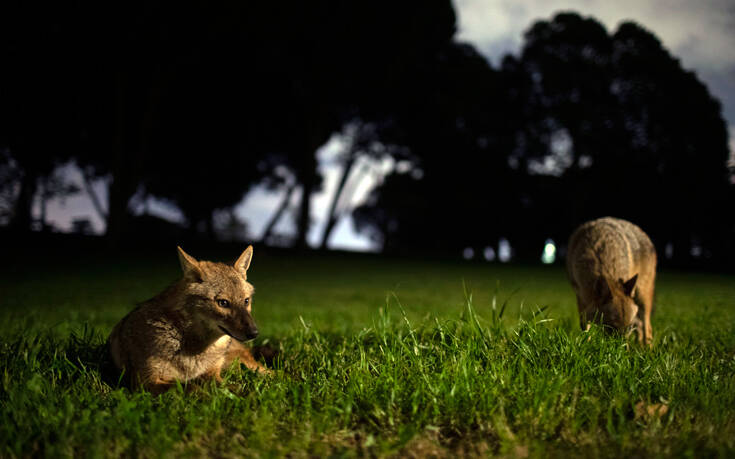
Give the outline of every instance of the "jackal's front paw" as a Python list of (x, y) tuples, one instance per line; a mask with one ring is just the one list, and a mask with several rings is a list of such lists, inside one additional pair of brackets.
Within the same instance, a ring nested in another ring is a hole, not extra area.
[(261, 366), (255, 370), (257, 373), (266, 376), (270, 376), (268, 377), (275, 375), (275, 374), (274, 370), (268, 368), (263, 366)]

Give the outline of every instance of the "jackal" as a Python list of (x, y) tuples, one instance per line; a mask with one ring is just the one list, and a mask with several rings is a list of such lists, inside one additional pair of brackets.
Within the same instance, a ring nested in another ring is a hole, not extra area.
[(247, 273), (252, 257), (252, 246), (248, 246), (233, 265), (196, 260), (178, 247), (179, 260), (183, 271), (183, 278), (153, 298), (141, 304), (121, 320), (114, 328), (108, 340), (111, 357), (118, 370), (124, 370), (133, 387), (142, 387), (154, 393), (162, 393), (178, 381), (184, 382), (199, 378), (211, 378), (221, 382), (220, 371), (237, 358), (250, 369), (260, 372), (269, 372), (255, 360), (250, 349), (240, 343), (257, 337), (258, 330), (251, 314), (254, 287), (247, 281)]
[(636, 330), (639, 342), (651, 346), (652, 332), (650, 321), (653, 304), (657, 257), (654, 246), (648, 236), (637, 226), (627, 221), (609, 217), (605, 217), (585, 223), (576, 229), (569, 240), (567, 258), (567, 271), (577, 299), (581, 328), (586, 329), (593, 320), (623, 332), (632, 328)]

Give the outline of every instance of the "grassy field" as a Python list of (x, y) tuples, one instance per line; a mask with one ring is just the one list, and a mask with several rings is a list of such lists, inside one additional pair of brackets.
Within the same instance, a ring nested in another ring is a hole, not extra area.
[[(392, 260), (378, 257), (337, 254), (301, 257), (256, 250), (249, 276), (256, 289), (254, 314), (262, 334), (258, 341), (280, 349), (273, 376), (263, 377), (233, 367), (222, 385), (209, 384), (191, 391), (179, 387), (159, 397), (106, 385), (99, 376), (104, 340), (114, 324), (138, 302), (150, 298), (179, 276), (176, 254), (115, 257), (104, 256), (28, 258), (22, 263), (5, 264), (0, 273), (0, 456), (257, 456), (414, 456), (496, 455), (512, 457), (559, 456), (733, 456), (735, 452), (735, 281), (732, 276), (664, 271), (659, 274), (653, 350), (644, 350), (594, 329), (585, 335), (579, 331), (573, 294), (561, 266), (529, 267), (453, 262)], [(222, 254), (191, 252), (195, 256), (219, 258)]]

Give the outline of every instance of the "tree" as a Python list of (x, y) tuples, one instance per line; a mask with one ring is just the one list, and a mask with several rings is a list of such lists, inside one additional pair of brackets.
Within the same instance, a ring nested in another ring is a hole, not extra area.
[[(350, 118), (374, 111), (418, 76), (418, 64), (454, 34), (454, 16), (450, 0), (393, 3), (386, 0), (335, 3), (327, 0), (315, 2), (259, 3), (228, 2), (169, 5), (158, 1), (120, 5), (87, 1), (53, 6), (46, 22), (36, 21), (45, 9), (23, 4), (6, 16), (9, 48), (22, 61), (37, 48), (53, 50), (36, 61), (52, 69), (65, 68), (65, 73), (44, 79), (46, 96), (71, 98), (58, 105), (75, 128), (61, 131), (73, 134), (74, 156), (87, 177), (110, 177), (109, 203), (106, 210), (108, 239), (114, 246), (126, 231), (131, 196), (143, 189), (178, 202), (192, 221), (207, 219), (215, 205), (231, 204), (258, 177), (245, 172), (268, 154), (282, 155), (302, 188), (297, 243), (304, 246), (310, 219), (310, 198), (320, 185), (315, 151)], [(218, 197), (205, 200), (191, 191), (191, 181), (206, 172), (228, 179), (231, 186), (206, 191)], [(29, 130), (34, 121), (14, 116), (21, 106), (16, 102), (4, 113)], [(17, 72), (8, 88), (31, 87), (22, 72)], [(206, 153), (212, 168), (198, 166), (186, 157)], [(36, 149), (39, 154), (48, 154), (61, 144), (54, 138), (50, 144)], [(24, 184), (19, 195), (27, 202), (35, 191)], [(51, 99), (43, 97), (33, 114), (42, 113)], [(34, 184), (33, 177), (26, 173), (25, 183)], [(179, 170), (174, 178), (169, 172), (171, 166)], [(63, 85), (74, 83), (72, 91)]]
[(76, 45), (79, 37), (75, 32), (73, 19), (67, 15), (64, 6), (54, 4), (43, 10), (9, 2), (0, 9), (0, 47), (4, 69), (0, 74), (0, 148), (7, 150), (0, 160), (0, 168), (14, 171), (19, 187), (8, 224), (17, 231), (30, 231), (31, 209), (40, 184), (48, 179), (56, 166), (70, 158), (81, 133), (75, 112), (79, 83), (67, 69), (79, 60)]
[[(451, 40), (455, 30), (455, 17), (450, 1), (434, 0), (427, 2), (393, 2), (382, 0), (350, 2), (294, 2), (279, 31), (284, 37), (275, 46), (273, 55), (284, 57), (283, 68), (275, 61), (276, 68), (282, 68), (291, 80), (280, 90), (289, 108), (282, 118), (292, 140), (287, 149), (291, 158), (290, 164), (302, 188), (296, 245), (305, 246), (310, 220), (310, 199), (320, 182), (317, 172), (316, 150), (347, 122), (357, 116), (367, 121), (381, 119), (394, 97), (419, 80), (425, 60), (433, 58), (438, 49)], [(265, 17), (273, 17), (272, 7), (266, 7)]]
[(678, 256), (688, 260), (692, 248), (713, 256), (733, 251), (733, 213), (711, 211), (706, 201), (723, 210), (732, 205), (733, 186), (727, 183), (727, 134), (718, 103), (693, 73), (685, 70), (652, 33), (633, 23), (623, 23), (615, 34), (610, 34), (597, 20), (563, 12), (549, 21), (538, 21), (529, 28), (519, 57), (506, 56), (497, 72), (470, 48), (455, 44), (445, 47), (436, 65), (424, 68), (421, 81), (390, 106), (404, 137), (398, 142), (409, 147), (417, 169), (394, 173), (354, 215), (359, 229), (383, 241), (386, 251), (422, 247), (452, 249), (493, 243), (500, 235), (509, 238), (519, 258), (537, 258), (547, 237), (562, 245), (577, 224), (607, 214), (629, 219), (647, 229), (663, 254), (664, 245), (672, 243)]
[(0, 226), (7, 226), (12, 219), (14, 209), (17, 196), (17, 189), (19, 185), (18, 177), (21, 175), (16, 162), (12, 157), (7, 149), (0, 149)]
[[(675, 257), (688, 261), (694, 250), (725, 262), (732, 253), (732, 244), (735, 228), (732, 212), (712, 210), (731, 208), (735, 202), (728, 201), (733, 185), (729, 183), (727, 165), (729, 154), (727, 126), (721, 114), (721, 106), (695, 74), (682, 68), (680, 62), (667, 51), (653, 33), (634, 23), (623, 23), (612, 37), (614, 45), (615, 78), (612, 89), (624, 114), (630, 154), (628, 176), (641, 185), (636, 219), (649, 227), (658, 240), (659, 248), (668, 243), (672, 244)], [(649, 210), (658, 207), (657, 216)]]
[(408, 167), (397, 168), (354, 214), (357, 229), (382, 240), (384, 249), (389, 251), (426, 250), (458, 251), (467, 246), (484, 247), (503, 234), (504, 221), (501, 217), (513, 204), (505, 199), (512, 177), (504, 154), (507, 128), (505, 119), (506, 99), (498, 73), (470, 45), (449, 43), (422, 67), (422, 78), (395, 100), (393, 117), (396, 128), (391, 138), (381, 140), (407, 147), (410, 152)]
[(362, 122), (361, 120), (355, 120), (345, 125), (340, 137), (343, 145), (342, 149), (335, 161), (341, 168), (336, 189), (330, 203), (320, 245), (321, 250), (326, 248), (333, 230), (340, 218), (352, 211), (351, 201), (357, 188), (372, 170), (370, 163), (391, 159), (397, 162), (408, 158), (403, 147), (396, 145), (382, 143), (381, 135), (386, 136), (386, 132), (390, 127), (384, 124)]
[(513, 156), (529, 174), (526, 186), (532, 193), (533, 211), (520, 221), (525, 227), (539, 227), (541, 222), (556, 222), (547, 231), (562, 238), (582, 221), (603, 215), (614, 215), (637, 222), (648, 231), (663, 253), (664, 244), (675, 243), (677, 256), (688, 253), (695, 242), (711, 252), (724, 240), (723, 235), (715, 236), (711, 229), (722, 227), (723, 217), (703, 211), (702, 203), (713, 200), (724, 208), (727, 194), (727, 134), (719, 105), (693, 73), (685, 70), (652, 33), (633, 23), (623, 23), (612, 36), (596, 20), (571, 13), (562, 13), (547, 21), (539, 21), (529, 28), (519, 60), (507, 59), (503, 70), (515, 76), (517, 104), (527, 108), (516, 136), (520, 141)]
[(545, 239), (550, 237), (558, 243), (564, 243), (575, 226), (601, 212), (622, 216), (613, 209), (604, 210), (608, 193), (595, 194), (595, 185), (605, 178), (597, 175), (621, 176), (620, 156), (625, 151), (624, 138), (619, 135), (622, 124), (614, 96), (610, 93), (612, 60), (612, 42), (605, 28), (593, 18), (583, 18), (575, 13), (560, 13), (551, 21), (537, 21), (524, 35), (525, 41), (519, 57), (506, 56), (502, 68), (512, 99), (510, 106), (521, 107), (512, 130), (515, 143), (509, 153), (509, 160), (519, 175), (516, 183), (523, 210), (515, 213), (509, 238), (518, 257), (530, 259), (538, 256)]

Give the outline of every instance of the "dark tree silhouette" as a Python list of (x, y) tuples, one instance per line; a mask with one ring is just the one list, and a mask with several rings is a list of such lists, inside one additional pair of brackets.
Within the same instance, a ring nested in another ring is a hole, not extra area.
[[(240, 197), (254, 178), (246, 170), (254, 170), (260, 158), (275, 153), (286, 159), (284, 164), (292, 169), (302, 191), (296, 245), (304, 247), (311, 217), (311, 195), (320, 188), (321, 180), (317, 172), (316, 150), (348, 120), (360, 115), (374, 116), (394, 92), (398, 92), (419, 76), (419, 63), (440, 44), (452, 39), (455, 17), (449, 1), (393, 3), (386, 0), (337, 3), (327, 1), (247, 4), (233, 2), (218, 6), (182, 7), (174, 19), (166, 18), (167, 10), (154, 3), (144, 10), (142, 32), (134, 33), (126, 48), (135, 49), (150, 60), (132, 66), (146, 96), (135, 107), (143, 107), (143, 113), (132, 120), (142, 120), (132, 158), (113, 171), (113, 176), (133, 177), (121, 183), (144, 184), (151, 192), (174, 199), (193, 220), (202, 220), (217, 205), (231, 203), (238, 190), (220, 191), (228, 197), (198, 205), (196, 195), (184, 198), (192, 189), (181, 188), (203, 171), (226, 178), (239, 171)], [(212, 166), (183, 161), (177, 164), (182, 180), (160, 177), (166, 165), (183, 156), (200, 155), (205, 151)], [(126, 193), (119, 194), (124, 202), (138, 187), (124, 186)], [(157, 146), (153, 153), (151, 139)]]
[(0, 11), (0, 52), (4, 69), (0, 73), (0, 146), (8, 151), (0, 157), (0, 167), (8, 168), (12, 164), (18, 174), (19, 191), (11, 213), (10, 226), (19, 231), (30, 230), (32, 205), (40, 183), (48, 180), (55, 167), (70, 158), (81, 133), (75, 110), (79, 85), (69, 68), (79, 61), (77, 45), (80, 38), (74, 29), (75, 22), (65, 14), (65, 6), (54, 4), (42, 11), (8, 2)]
[[(323, 2), (186, 4), (173, 7), (163, 2), (135, 2), (124, 5), (84, 1), (45, 9), (19, 3), (7, 16), (4, 37), (8, 37), (6, 51), (18, 58), (11, 62), (12, 74), (2, 87), (14, 96), (4, 112), (8, 134), (27, 140), (9, 139), (4, 142), (24, 170), (19, 206), (28, 208), (38, 176), (48, 173), (58, 159), (61, 133), (76, 136), (70, 144), (86, 178), (110, 176), (109, 205), (98, 210), (107, 217), (107, 235), (113, 246), (121, 238), (129, 221), (129, 199), (141, 189), (175, 201), (193, 222), (206, 220), (214, 207), (232, 204), (258, 176), (250, 173), (262, 157), (276, 152), (286, 159), (302, 190), (296, 244), (304, 246), (311, 216), (310, 197), (320, 186), (315, 155), (317, 148), (355, 116), (368, 120), (384, 115), (386, 102), (421, 77), (421, 66), (454, 35), (455, 18), (450, 0), (403, 2), (377, 1)], [(215, 199), (205, 199), (190, 184), (205, 174), (212, 180), (233, 185), (206, 191), (206, 195), (222, 193)], [(30, 145), (35, 137), (22, 134), (40, 127), (48, 144)], [(58, 122), (74, 122), (73, 130)], [(58, 126), (58, 135), (47, 130)]]
[[(538, 228), (543, 222), (545, 231), (561, 242), (580, 221), (604, 215), (614, 215), (637, 222), (650, 233), (662, 253), (666, 243), (674, 243), (677, 256), (688, 257), (694, 243), (713, 254), (726, 238), (715, 234), (726, 220), (708, 210), (709, 204), (725, 209), (727, 196), (727, 134), (718, 103), (693, 73), (685, 70), (652, 33), (633, 23), (624, 23), (614, 35), (609, 35), (597, 21), (571, 13), (562, 13), (548, 21), (539, 21), (528, 30), (520, 59), (507, 59), (503, 70), (511, 73), (517, 83), (517, 104), (526, 108), (517, 136), (520, 140), (512, 156), (528, 174), (526, 188), (533, 191), (531, 211), (517, 221), (527, 228)], [(539, 246), (526, 243), (530, 235), (514, 230), (519, 247)]]
[[(289, 210), (291, 197), (300, 189), (295, 244), (304, 248), (311, 220), (311, 196), (322, 187), (315, 153), (333, 134), (347, 130), (355, 119), (361, 127), (342, 161), (344, 173), (330, 209), (321, 246), (325, 246), (350, 194), (349, 176), (360, 155), (393, 156), (396, 168), (353, 215), (358, 228), (381, 241), (386, 251), (446, 250), (493, 245), (501, 237), (509, 238), (520, 258), (536, 258), (547, 236), (561, 243), (578, 222), (605, 214), (627, 218), (644, 226), (661, 250), (670, 243), (676, 257), (687, 259), (697, 253), (722, 259), (734, 255), (735, 222), (733, 185), (727, 181), (727, 134), (719, 105), (695, 74), (684, 69), (652, 33), (637, 24), (624, 23), (611, 35), (598, 21), (567, 12), (530, 26), (519, 57), (507, 56), (496, 70), (471, 46), (454, 41), (456, 20), (450, 0), (392, 2), (388, 0), (188, 3), (175, 5), (157, 1), (117, 4), (85, 0), (71, 4), (6, 2), (0, 12), (0, 46), (5, 71), (0, 72), (0, 192), (6, 202), (1, 217), (20, 230), (29, 230), (32, 200), (60, 162), (73, 158), (83, 170), (87, 185), (100, 176), (110, 178), (109, 204), (95, 203), (99, 213), (106, 217), (109, 242), (114, 246), (128, 233), (131, 197), (140, 192), (172, 201), (182, 210), (190, 226), (212, 232), (213, 212), (227, 220), (227, 212), (256, 182), (283, 188), (286, 199), (272, 220)], [(230, 218), (231, 232), (243, 226)]]
[(514, 224), (508, 236), (519, 258), (538, 257), (545, 238), (550, 237), (563, 244), (576, 223), (592, 217), (597, 212), (616, 212), (609, 209), (605, 211), (606, 200), (611, 194), (608, 188), (599, 188), (600, 180), (595, 173), (616, 177), (624, 167), (621, 160), (626, 148), (619, 133), (622, 125), (614, 96), (610, 92), (612, 42), (605, 28), (593, 19), (581, 17), (574, 13), (561, 13), (550, 22), (538, 21), (526, 32), (524, 45), (519, 58), (507, 57), (503, 64), (513, 98), (511, 105), (523, 108), (515, 126), (516, 142), (510, 154), (510, 161), (521, 174), (520, 181), (522, 208), (513, 215)]
[(735, 206), (728, 193), (733, 187), (728, 180), (727, 160), (729, 155), (727, 127), (722, 117), (720, 104), (693, 72), (682, 69), (679, 61), (668, 53), (652, 33), (633, 23), (623, 23), (613, 36), (615, 65), (615, 78), (612, 89), (619, 101), (629, 139), (629, 176), (633, 183), (640, 183), (641, 195), (637, 209), (630, 209), (632, 215), (651, 229), (660, 246), (670, 243), (677, 258), (686, 260), (698, 251), (726, 262), (728, 252), (732, 255), (735, 215), (727, 210)]
[(17, 163), (10, 155), (8, 149), (2, 149), (0, 152), (0, 225), (7, 226), (10, 222), (14, 212), (17, 199), (17, 188), (19, 184), (18, 178), (21, 174)]
[(547, 237), (563, 244), (573, 228), (584, 220), (610, 214), (635, 221), (648, 230), (663, 254), (665, 245), (671, 243), (678, 257), (689, 258), (692, 248), (722, 260), (732, 251), (733, 229), (732, 196), (727, 174), (727, 134), (720, 107), (694, 73), (684, 70), (652, 34), (636, 24), (624, 23), (613, 36), (596, 20), (562, 12), (549, 21), (538, 21), (527, 31), (521, 55), (505, 57), (500, 73), (492, 70), (468, 48), (455, 45), (448, 47), (435, 71), (426, 71), (414, 98), (405, 95), (406, 117), (398, 109), (399, 125), (422, 173), (420, 177), (397, 173), (388, 179), (354, 215), (359, 229), (382, 241), (387, 251), (431, 246), (454, 250), (464, 246), (491, 245), (500, 235), (510, 239), (518, 258), (537, 258)]
[(450, 251), (470, 245), (486, 246), (502, 234), (503, 221), (500, 217), (509, 206), (507, 187), (512, 179), (503, 146), (506, 134), (503, 117), (505, 97), (499, 76), (471, 46), (449, 43), (423, 69), (422, 78), (395, 100), (400, 102), (394, 115), (398, 128), (394, 134), (394, 143), (407, 146), (410, 150), (414, 167), (407, 170), (396, 169), (395, 173), (387, 178), (383, 187), (375, 190), (367, 203), (355, 211), (355, 221), (358, 229), (381, 239), (385, 250), (397, 251), (426, 249)]
[(346, 124), (341, 134), (343, 145), (343, 150), (334, 162), (341, 168), (336, 189), (332, 197), (328, 210), (325, 227), (321, 239), (320, 248), (325, 250), (333, 230), (340, 219), (352, 211), (351, 204), (356, 189), (365, 178), (370, 175), (373, 168), (369, 163), (392, 159), (397, 162), (407, 159), (406, 148), (397, 145), (383, 143), (380, 138), (390, 138), (389, 130), (393, 127), (388, 123), (366, 123), (360, 120), (355, 120)]
[(380, 118), (392, 110), (393, 99), (421, 79), (423, 66), (442, 47), (451, 40), (455, 30), (455, 16), (450, 1), (443, 0), (398, 2), (377, 1), (293, 3), (293, 14), (287, 15), (280, 31), (284, 34), (283, 55), (290, 81), (287, 87), (290, 116), (286, 117), (289, 134), (292, 139), (291, 164), (302, 189), (296, 245), (305, 247), (310, 218), (310, 197), (319, 185), (315, 154), (318, 147), (324, 144), (333, 133), (339, 131), (344, 123), (357, 116), (367, 121)]

